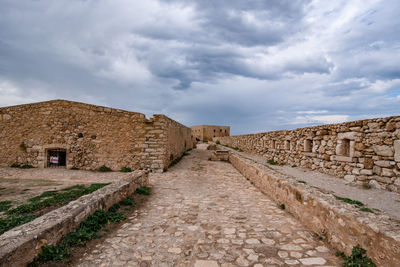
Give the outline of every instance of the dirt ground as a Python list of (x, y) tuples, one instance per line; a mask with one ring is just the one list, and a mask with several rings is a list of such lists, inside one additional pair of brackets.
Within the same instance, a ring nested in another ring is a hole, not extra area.
[(84, 185), (96, 183), (107, 183), (124, 179), (130, 174), (117, 172), (109, 172), (105, 173), (90, 171), (76, 170), (72, 170), (57, 168), (52, 169), (48, 168), (44, 169), (35, 168), (31, 169), (24, 169), (5, 167), (0, 167), (0, 201), (4, 201), (9, 200), (14, 202), (14, 206), (23, 203), (28, 199), (50, 190), (58, 190), (67, 187), (80, 184)]

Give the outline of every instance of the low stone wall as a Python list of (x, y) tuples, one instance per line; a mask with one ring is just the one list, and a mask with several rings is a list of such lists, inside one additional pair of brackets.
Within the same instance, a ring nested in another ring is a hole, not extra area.
[(86, 219), (91, 214), (100, 209), (106, 210), (113, 205), (121, 201), (132, 194), (137, 188), (148, 184), (148, 173), (145, 171), (135, 171), (129, 175), (126, 181), (115, 182), (92, 193), (81, 197), (58, 209), (52, 211), (38, 218), (33, 221), (13, 229), (1, 235), (0, 236), (0, 266), (24, 266), (33, 260), (35, 255), (40, 249), (42, 245), (54, 245), (61, 240), (63, 236), (77, 229), (80, 223)]
[(336, 249), (345, 252), (347, 256), (351, 253), (353, 246), (359, 244), (367, 250), (368, 254), (378, 266), (400, 266), (400, 225), (393, 221), (387, 216), (368, 213), (359, 211), (349, 204), (336, 200), (333, 195), (324, 193), (308, 185), (302, 184), (291, 178), (271, 170), (260, 164), (253, 162), (238, 155), (230, 153), (229, 160), (233, 166), (256, 186), (279, 205), (284, 204), (286, 210), (298, 219), (318, 235), (326, 240)]
[(366, 120), (296, 129), (226, 137), (214, 137), (214, 143), (218, 140), (221, 144), (240, 149), (246, 152), (258, 154), (268, 159), (287, 164), (301, 166), (346, 179), (351, 182), (364, 183), (374, 180), (379, 183), (372, 183), (388, 190), (400, 193), (400, 116)]

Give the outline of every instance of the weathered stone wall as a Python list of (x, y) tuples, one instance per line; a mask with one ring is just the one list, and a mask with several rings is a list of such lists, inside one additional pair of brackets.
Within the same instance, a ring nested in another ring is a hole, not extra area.
[(392, 117), (366, 120), (296, 129), (226, 137), (217, 137), (212, 140), (219, 141), (224, 145), (251, 153), (259, 154), (268, 159), (282, 163), (304, 167), (340, 177), (352, 182), (365, 183), (374, 180), (378, 182), (381, 187), (400, 193), (400, 117)]
[(291, 178), (278, 173), (262, 165), (246, 159), (235, 153), (229, 155), (229, 160), (234, 167), (244, 176), (269, 197), (279, 205), (284, 204), (287, 211), (306, 225), (311, 230), (329, 243), (336, 249), (350, 255), (353, 247), (359, 244), (367, 250), (368, 254), (378, 266), (400, 266), (400, 231), (396, 221), (392, 220), (387, 215), (378, 215), (358, 210), (352, 205), (336, 200), (332, 194), (324, 193), (313, 187), (299, 182)]
[(163, 115), (155, 115), (147, 122), (146, 131), (147, 129), (145, 144), (144, 143), (146, 155), (144, 157), (147, 162), (147, 165), (153, 170), (160, 172), (168, 168), (168, 167), (172, 161), (178, 158), (187, 150), (193, 148), (191, 129)]
[(60, 208), (39, 217), (33, 221), (15, 228), (0, 235), (0, 266), (25, 266), (33, 260), (35, 255), (40, 251), (41, 246), (46, 245), (54, 245), (61, 240), (63, 236), (77, 229), (82, 221), (99, 209), (106, 210), (116, 203), (133, 194), (138, 187), (144, 186), (148, 186), (148, 172), (144, 171), (136, 171), (131, 173), (127, 173), (124, 181), (115, 182), (92, 193), (81, 197)]
[[(133, 169), (148, 168), (155, 170), (161, 170), (167, 166), (164, 159), (171, 154), (183, 153), (186, 140), (191, 137), (190, 129), (162, 115), (157, 115), (148, 121), (143, 114), (93, 105), (62, 100), (55, 100), (46, 102), (0, 108), (0, 165), (9, 166), (14, 163), (23, 164), (29, 164), (35, 167), (47, 167), (47, 150), (52, 149), (65, 149), (67, 154), (66, 168), (76, 167), (82, 169), (93, 170), (105, 165), (116, 171), (125, 166)], [(170, 134), (171, 125), (180, 130), (175, 131), (176, 136)], [(176, 142), (176, 146), (169, 146), (166, 144)], [(187, 148), (191, 148), (191, 142), (187, 142)]]
[(229, 136), (230, 134), (230, 128), (229, 126), (225, 126), (205, 125), (200, 125), (198, 126), (193, 126), (191, 127), (193, 136), (198, 139), (202, 141), (209, 141), (213, 139), (215, 137)]

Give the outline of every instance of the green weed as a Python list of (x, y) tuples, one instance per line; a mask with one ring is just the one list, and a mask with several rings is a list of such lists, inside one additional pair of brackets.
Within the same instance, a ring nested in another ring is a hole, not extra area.
[(279, 208), (280, 206), (280, 209), (285, 210), (285, 204), (281, 203), (283, 204), (280, 204)]
[(132, 172), (132, 169), (128, 167), (122, 167), (120, 171), (121, 172)]
[(365, 205), (361, 202), (356, 200), (354, 200), (348, 198), (344, 198), (336, 196), (335, 197), (336, 199), (352, 205), (355, 205), (361, 207)]
[(358, 245), (353, 247), (351, 255), (347, 257), (343, 252), (338, 252), (337, 251), (336, 256), (343, 258), (344, 262), (344, 267), (368, 267), (366, 266), (374, 267), (376, 266), (373, 262), (366, 254), (366, 250), (360, 247), (360, 245)]
[(273, 160), (268, 160), (267, 163), (271, 165), (278, 165), (278, 162), (277, 162)]
[(302, 180), (298, 180), (299, 183), (307, 184), (307, 182)]
[(136, 189), (136, 193), (143, 195), (150, 195), (151, 192), (149, 191), (151, 191), (150, 188), (146, 187), (140, 187)]
[(99, 167), (98, 171), (101, 172), (111, 172), (112, 171), (111, 168), (108, 167), (104, 165), (100, 166), (102, 167)]

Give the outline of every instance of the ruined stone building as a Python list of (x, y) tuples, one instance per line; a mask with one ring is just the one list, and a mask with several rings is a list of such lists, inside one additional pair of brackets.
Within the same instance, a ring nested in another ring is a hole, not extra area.
[(61, 166), (61, 167), (94, 170), (104, 165), (114, 170), (118, 170), (122, 167), (128, 167), (134, 169), (149, 169), (160, 172), (167, 168), (173, 160), (181, 156), (184, 152), (192, 147), (191, 129), (163, 115), (155, 115), (150, 119), (146, 119), (145, 114), (63, 100), (54, 100), (44, 102), (0, 108), (0, 166), (8, 166), (15, 164), (28, 164), (38, 168)]
[(200, 125), (196, 126), (192, 126), (191, 128), (193, 137), (197, 139), (195, 140), (202, 141), (209, 141), (213, 139), (215, 137), (229, 136), (230, 134), (230, 128), (229, 126), (225, 126), (205, 125)]
[(400, 193), (400, 116), (383, 118), (363, 120), (343, 123), (302, 128), (293, 130), (286, 130), (226, 137), (215, 137), (214, 141), (219, 140), (222, 144), (248, 152), (258, 154), (266, 158), (280, 163), (304, 167), (343, 178), (350, 182), (371, 185)]

